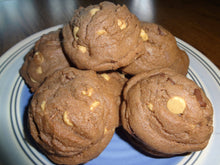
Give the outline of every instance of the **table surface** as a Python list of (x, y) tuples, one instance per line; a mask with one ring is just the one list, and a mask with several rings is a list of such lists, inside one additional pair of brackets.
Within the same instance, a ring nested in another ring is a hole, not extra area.
[[(141, 0), (115, 0), (114, 3), (121, 4), (125, 4), (129, 9), (133, 13), (142, 21), (152, 22), (161, 25), (177, 37), (188, 43), (200, 51), (207, 57), (220, 69), (220, 1), (216, 0)], [(53, 26), (67, 23), (73, 15), (74, 10), (81, 6), (87, 6), (91, 4), (96, 4), (102, 1), (92, 0), (0, 0), (0, 57), (11, 47), (32, 34)]]

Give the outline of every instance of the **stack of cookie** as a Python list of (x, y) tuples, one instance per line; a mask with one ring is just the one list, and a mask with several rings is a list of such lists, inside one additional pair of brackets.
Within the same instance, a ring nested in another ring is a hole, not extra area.
[(25, 56), (24, 63), (19, 72), (34, 94), (29, 107), (29, 123), (31, 135), (49, 159), (58, 164), (77, 164), (84, 163), (98, 156), (108, 144), (120, 122), (125, 130), (142, 149), (154, 155), (161, 156), (170, 156), (200, 150), (206, 147), (212, 133), (212, 126), (213, 110), (210, 102), (203, 91), (192, 81), (186, 78), (189, 63), (189, 59), (186, 53), (178, 48), (174, 36), (161, 26), (151, 23), (142, 22), (124, 6), (116, 5), (109, 2), (103, 2), (97, 5), (92, 5), (85, 8), (81, 7), (75, 11), (73, 18), (62, 29), (43, 35), (32, 50)]

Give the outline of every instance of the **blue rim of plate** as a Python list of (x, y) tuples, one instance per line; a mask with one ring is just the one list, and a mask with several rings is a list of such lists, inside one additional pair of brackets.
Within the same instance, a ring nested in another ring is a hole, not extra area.
[[(23, 122), (21, 122), (21, 118), (19, 115), (19, 110), (20, 96), (22, 89), (23, 88), (25, 84), (22, 78), (18, 75), (14, 84), (12, 92), (10, 98), (10, 121), (13, 132), (20, 147), (33, 164), (39, 164), (35, 162), (37, 161), (42, 164), (45, 164), (45, 161), (43, 160), (42, 159), (41, 155), (37, 155), (37, 151), (33, 151), (33, 149), (30, 145), (25, 139), (23, 129)], [(213, 68), (207, 61), (208, 60), (204, 60), (205, 57), (201, 57), (198, 52), (198, 51), (183, 41), (177, 38), (177, 45), (182, 49), (187, 52), (187, 54), (192, 56), (194, 58), (205, 68), (206, 68), (215, 80), (216, 81), (219, 86), (220, 84), (219, 77), (215, 70)], [(20, 53), (28, 48), (32, 47), (36, 41), (41, 37), (38, 35), (40, 32), (35, 34), (34, 34), (36, 37), (32, 39), (32, 40), (15, 51), (1, 63), (0, 70), (0, 75), (7, 67)], [(181, 161), (180, 160), (181, 164), (195, 164), (200, 157), (201, 153), (202, 155), (203, 149), (202, 151), (194, 152), (190, 154), (187, 158)], [(206, 92), (205, 89), (199, 79), (189, 66), (188, 74), (187, 76), (195, 82)], [(61, 27), (60, 25), (49, 29), (43, 30), (46, 31), (51, 31)], [(45, 158), (43, 158), (43, 159), (47, 160), (46, 156)], [(33, 35), (29, 37), (27, 39), (32, 37)], [(211, 65), (213, 65), (212, 62)]]

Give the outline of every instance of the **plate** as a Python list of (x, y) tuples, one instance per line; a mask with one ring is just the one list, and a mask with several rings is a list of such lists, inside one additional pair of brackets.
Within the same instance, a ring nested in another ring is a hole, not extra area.
[[(34, 45), (37, 40), (44, 34), (56, 30), (63, 26), (59, 25), (42, 31), (35, 34), (18, 43), (4, 54), (0, 59), (0, 140), (0, 163), (9, 165), (12, 164), (20, 164), (25, 165), (38, 164), (36, 165), (45, 164), (53, 164), (41, 153), (37, 149), (31, 141), (31, 138), (27, 130), (27, 106), (32, 95), (18, 72), (23, 63), (23, 58), (26, 54)], [(204, 55), (194, 48), (180, 39), (176, 38), (178, 46), (182, 49), (186, 51), (190, 59), (190, 64), (187, 76), (189, 78), (196, 82), (204, 91), (212, 103), (214, 110), (214, 131), (212, 136), (208, 145), (204, 150), (181, 156), (177, 156), (170, 158), (154, 158), (143, 154), (135, 149), (121, 137), (120, 133), (115, 133), (110, 143), (102, 153), (95, 159), (90, 161), (85, 165), (106, 165), (111, 164), (118, 165), (149, 164), (153, 165), (166, 164), (172, 165), (177, 164), (217, 164), (220, 160), (220, 119), (220, 113), (219, 109), (220, 105), (220, 73), (216, 66), (207, 59)]]

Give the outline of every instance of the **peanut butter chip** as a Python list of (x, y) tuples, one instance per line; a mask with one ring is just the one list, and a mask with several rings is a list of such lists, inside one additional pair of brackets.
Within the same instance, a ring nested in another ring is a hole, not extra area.
[(39, 64), (43, 63), (44, 59), (43, 55), (41, 54), (43, 53), (37, 52), (34, 54), (34, 58), (38, 64)]
[(86, 91), (82, 91), (82, 94), (87, 96), (91, 96), (93, 92), (93, 88), (90, 88)]
[(194, 129), (196, 126), (193, 124), (190, 125), (191, 129)]
[(141, 28), (140, 37), (144, 40), (142, 41), (147, 41), (148, 40), (148, 36), (146, 32), (142, 29)]
[(104, 134), (105, 134), (109, 131), (108, 130), (106, 127), (104, 130)]
[(125, 78), (125, 74), (119, 74), (121, 78)]
[(171, 98), (170, 98), (167, 103), (167, 106), (168, 110), (175, 114), (179, 114), (183, 113), (186, 107), (186, 104), (184, 99), (180, 97), (176, 96)]
[(90, 10), (90, 12), (91, 16), (95, 15), (96, 13), (97, 12), (101, 9), (98, 8), (94, 8)]
[(46, 101), (42, 101), (41, 105), (40, 106), (43, 112), (45, 109)]
[(70, 121), (68, 117), (68, 112), (66, 110), (63, 115), (63, 119), (65, 123), (66, 124), (70, 126), (74, 126), (73, 125)]
[(101, 74), (101, 75), (105, 80), (109, 81), (110, 79), (109, 75), (105, 73)]
[(95, 109), (93, 108), (95, 108), (101, 103), (98, 101), (96, 101), (91, 104), (90, 109), (91, 111)]
[(110, 132), (114, 132), (115, 131), (114, 127), (113, 129), (107, 129), (105, 126), (104, 131), (104, 135)]
[(32, 82), (37, 83), (36, 79), (35, 81), (31, 76), (30, 79)]
[(147, 103), (147, 106), (149, 110), (153, 111), (153, 104), (151, 103)]
[(102, 35), (108, 33), (106, 31), (102, 29), (103, 30), (98, 30), (97, 33), (98, 35)]
[(79, 27), (75, 26), (74, 29), (74, 37), (77, 41), (78, 39), (77, 34), (79, 30)]
[(86, 47), (79, 45), (78, 47), (81, 52), (84, 53), (87, 51)]
[(43, 73), (42, 68), (40, 65), (39, 67), (37, 67), (36, 71), (38, 74), (42, 74)]
[(117, 23), (121, 30), (125, 29), (127, 26), (126, 22), (124, 20), (118, 19)]

